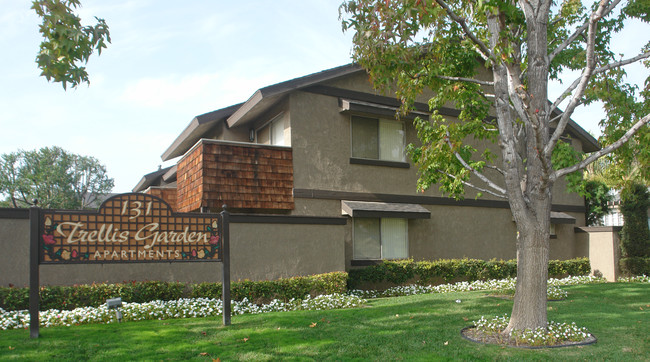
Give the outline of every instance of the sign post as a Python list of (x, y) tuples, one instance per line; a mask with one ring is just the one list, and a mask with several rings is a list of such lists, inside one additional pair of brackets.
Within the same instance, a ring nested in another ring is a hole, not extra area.
[(30, 326), (30, 338), (39, 338), (39, 304), (40, 300), (39, 291), (40, 286), (39, 275), (39, 233), (40, 211), (37, 206), (33, 206), (29, 209), (30, 231), (30, 279), (29, 302)]
[(227, 210), (227, 206), (223, 204), (223, 210), (221, 213), (223, 226), (222, 229), (222, 251), (224, 255), (222, 262), (222, 275), (223, 279), (222, 288), (222, 307), (223, 323), (226, 327), (231, 324), (231, 306), (230, 283), (230, 268), (229, 245), (229, 218), (230, 214)]
[(104, 201), (97, 211), (41, 210), (35, 207), (30, 209), (30, 337), (38, 338), (39, 264), (94, 264), (117, 263), (178, 262), (221, 262), (223, 266), (223, 286), (229, 289), (223, 295), (223, 325), (230, 325), (230, 274), (228, 240), (229, 236), (229, 214), (225, 209), (219, 214), (175, 213), (165, 201), (152, 195), (136, 193), (127, 193), (114, 196)]

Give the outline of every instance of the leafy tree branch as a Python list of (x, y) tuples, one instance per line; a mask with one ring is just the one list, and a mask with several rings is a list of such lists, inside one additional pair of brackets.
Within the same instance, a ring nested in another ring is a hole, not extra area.
[(96, 18), (97, 24), (93, 26), (85, 26), (81, 24), (81, 20), (73, 11), (82, 5), (79, 0), (34, 0), (31, 7), (42, 20), (39, 30), (43, 38), (36, 60), (37, 65), (42, 71), (41, 75), (49, 81), (60, 82), (63, 88), (67, 89), (68, 84), (75, 88), (82, 83), (90, 84), (88, 74), (84, 65), (96, 50), (99, 55), (111, 40), (108, 26), (104, 19)]

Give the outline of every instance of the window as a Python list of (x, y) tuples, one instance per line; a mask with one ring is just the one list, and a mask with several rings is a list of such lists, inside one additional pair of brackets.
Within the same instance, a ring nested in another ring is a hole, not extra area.
[(352, 145), (352, 157), (359, 158), (401, 162), (405, 162), (405, 135), (403, 123), (393, 120), (371, 118), (356, 116), (351, 116), (351, 123)]
[(395, 218), (355, 218), (354, 221), (353, 239), (354, 259), (402, 259), (408, 257), (408, 240), (407, 219)]
[(285, 136), (284, 134), (285, 130), (284, 119), (280, 118), (273, 121), (270, 125), (270, 135), (272, 145), (285, 145)]
[(290, 146), (291, 132), (288, 115), (283, 113), (274, 118), (257, 131), (257, 143), (262, 144), (284, 146)]

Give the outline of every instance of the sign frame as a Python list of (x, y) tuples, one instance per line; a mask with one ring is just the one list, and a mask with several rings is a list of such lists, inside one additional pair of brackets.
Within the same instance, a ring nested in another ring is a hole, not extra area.
[(231, 325), (229, 231), (230, 215), (225, 204), (221, 213), (175, 213), (166, 201), (156, 196), (140, 193), (123, 193), (107, 198), (96, 211), (62, 210), (49, 210), (31, 207), (29, 211), (30, 227), (30, 288), (29, 301), (30, 323), (30, 338), (39, 338), (39, 296), (40, 282), (39, 277), (41, 264), (96, 264), (141, 263), (202, 262), (220, 262), (222, 266), (222, 287), (223, 324)]

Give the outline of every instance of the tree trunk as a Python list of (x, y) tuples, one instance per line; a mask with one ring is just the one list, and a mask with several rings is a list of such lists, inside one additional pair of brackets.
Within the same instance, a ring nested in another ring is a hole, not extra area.
[(533, 329), (541, 327), (547, 328), (547, 290), (549, 247), (549, 227), (544, 229), (542, 225), (550, 223), (539, 220), (528, 220), (518, 223), (517, 252), (517, 278), (513, 309), (508, 327), (504, 333), (508, 334), (514, 329), (518, 330)]

